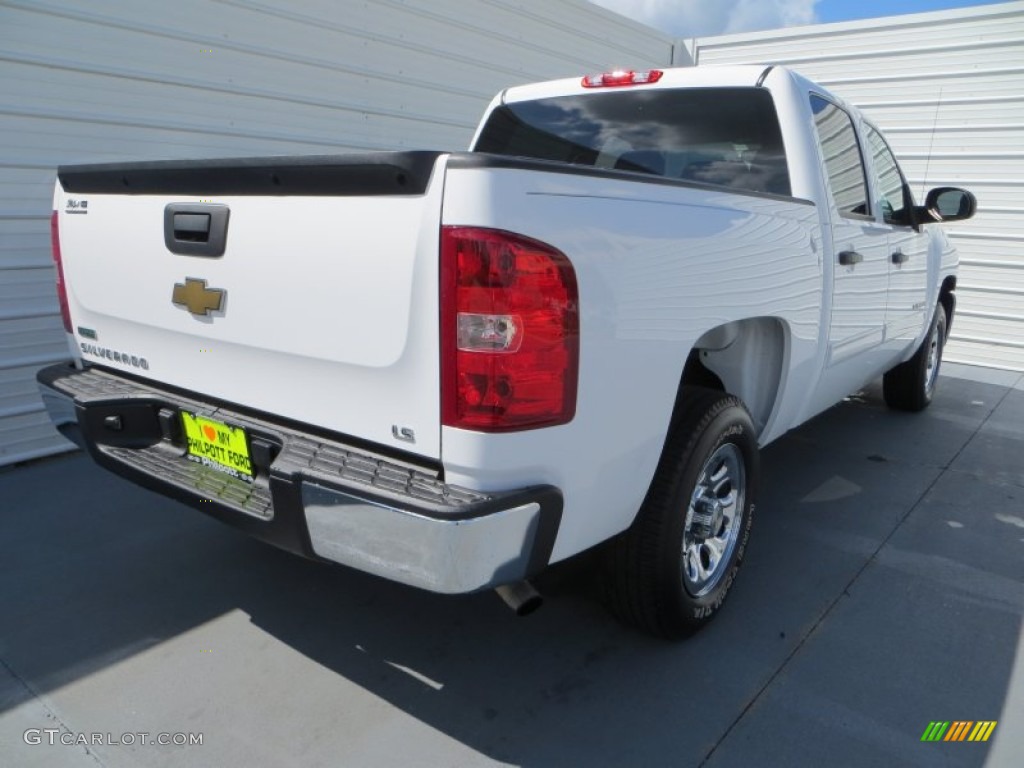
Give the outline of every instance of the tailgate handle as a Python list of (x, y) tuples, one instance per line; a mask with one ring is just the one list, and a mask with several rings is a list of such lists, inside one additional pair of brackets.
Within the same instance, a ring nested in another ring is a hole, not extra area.
[(166, 247), (173, 253), (184, 255), (216, 257), (222, 256), (225, 250), (229, 215), (229, 206), (220, 204), (184, 203), (173, 203), (166, 205), (164, 213), (164, 239)]
[(210, 226), (210, 214), (184, 213), (175, 213), (173, 219), (173, 226), (175, 239), (196, 242), (208, 242)]

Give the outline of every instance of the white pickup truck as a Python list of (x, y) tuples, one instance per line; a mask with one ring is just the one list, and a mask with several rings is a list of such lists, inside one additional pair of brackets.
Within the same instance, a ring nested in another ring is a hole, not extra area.
[(741, 66), (617, 72), (508, 88), (489, 105), (468, 153), (409, 152), (69, 166), (58, 169), (52, 229), (60, 304), (74, 360), (39, 371), (38, 380), (52, 419), (102, 466), (297, 554), (346, 565), (436, 592), (465, 593), (493, 587), (522, 612), (539, 602), (527, 580), (551, 564), (603, 543), (610, 606), (620, 618), (658, 635), (679, 638), (712, 619), (723, 603), (743, 558), (754, 514), (760, 448), (883, 374), (885, 399), (893, 407), (918, 411), (930, 401), (955, 304), (957, 257), (936, 223), (972, 216), (975, 198), (957, 187), (935, 188), (919, 206), (879, 130), (841, 99), (785, 68)]

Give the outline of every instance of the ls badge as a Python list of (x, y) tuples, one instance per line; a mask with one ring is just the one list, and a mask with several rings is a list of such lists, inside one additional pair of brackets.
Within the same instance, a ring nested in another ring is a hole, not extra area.
[(223, 309), (226, 296), (226, 290), (207, 288), (207, 280), (187, 277), (184, 283), (176, 283), (173, 288), (172, 303), (178, 306), (185, 308), (195, 316), (208, 316), (213, 312), (218, 312)]
[(416, 442), (414, 430), (410, 427), (398, 425), (392, 425), (392, 433), (394, 438), (405, 442), (414, 443)]

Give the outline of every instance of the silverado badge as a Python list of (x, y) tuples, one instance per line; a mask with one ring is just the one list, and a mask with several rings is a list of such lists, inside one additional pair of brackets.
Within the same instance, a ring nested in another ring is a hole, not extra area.
[(185, 308), (195, 316), (208, 316), (215, 311), (219, 311), (223, 308), (226, 295), (226, 290), (207, 288), (207, 280), (187, 277), (184, 283), (176, 283), (173, 288), (172, 303)]

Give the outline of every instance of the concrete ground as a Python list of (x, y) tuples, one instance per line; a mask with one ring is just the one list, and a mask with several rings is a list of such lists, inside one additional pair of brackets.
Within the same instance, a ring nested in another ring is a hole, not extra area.
[[(549, 602), (531, 618), (517, 620), (492, 593), (445, 599), (345, 569), (314, 564), (262, 545), (186, 507), (139, 489), (74, 454), (0, 472), (0, 765), (5, 766), (627, 766), (1021, 766), (1024, 757), (1024, 375), (947, 364), (935, 403), (920, 416), (889, 412), (874, 389), (839, 405), (765, 450), (762, 495), (747, 561), (724, 612), (707, 630), (681, 645), (655, 641), (617, 625), (604, 611), (586, 558), (555, 567), (539, 583)], [(933, 720), (999, 721), (988, 743), (921, 742), (922, 733)], [(202, 734), (202, 746), (139, 744), (140, 734)], [(61, 745), (81, 737), (135, 744)]]

